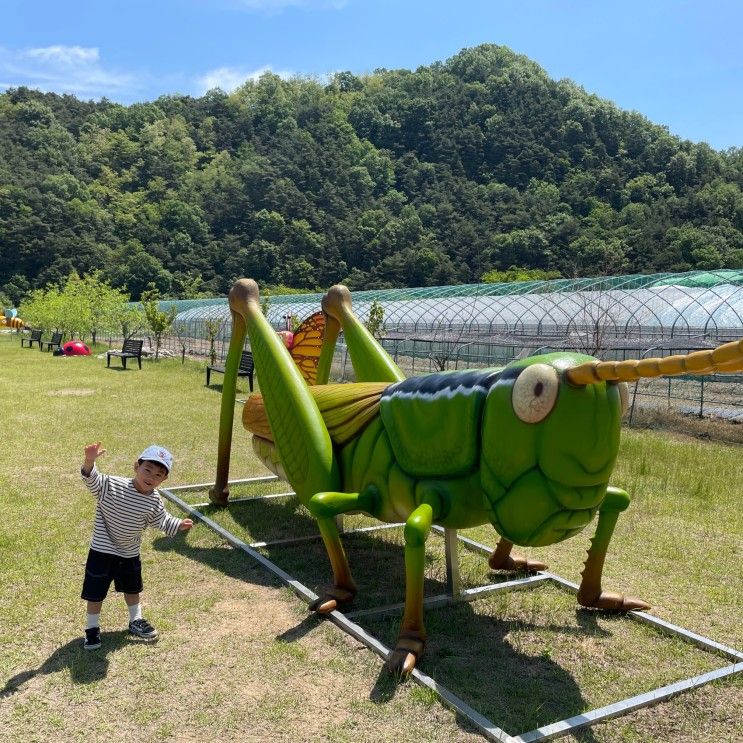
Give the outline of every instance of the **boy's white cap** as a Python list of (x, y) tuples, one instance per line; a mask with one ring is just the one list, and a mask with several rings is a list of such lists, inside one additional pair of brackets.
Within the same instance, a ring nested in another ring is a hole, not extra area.
[(138, 457), (139, 460), (154, 461), (160, 463), (170, 472), (173, 461), (173, 456), (168, 450), (161, 446), (157, 445), (151, 445), (144, 450)]

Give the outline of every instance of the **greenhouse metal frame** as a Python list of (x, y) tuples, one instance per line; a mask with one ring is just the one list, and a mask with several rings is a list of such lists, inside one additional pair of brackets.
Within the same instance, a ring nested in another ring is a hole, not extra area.
[[(466, 343), (478, 340), (527, 346), (546, 346), (583, 349), (621, 347), (643, 348), (663, 342), (678, 348), (684, 343), (707, 348), (743, 333), (743, 270), (723, 270), (712, 272), (670, 273), (584, 279), (460, 285), (437, 287), (359, 291), (353, 293), (354, 311), (365, 322), (374, 303), (381, 305), (383, 312), (383, 337), (387, 344), (400, 340), (423, 339), (432, 341)], [(175, 327), (193, 339), (206, 339), (205, 325), (208, 321), (220, 327), (216, 338), (222, 345), (228, 340), (232, 325), (226, 298), (220, 299), (161, 301), (161, 308), (176, 307)], [(267, 318), (277, 330), (300, 321), (319, 309), (322, 293), (267, 296)]]
[[(585, 353), (603, 359), (623, 359), (676, 354), (710, 348), (743, 336), (743, 270), (721, 270), (608, 277), (360, 291), (352, 292), (354, 312), (366, 323), (374, 306), (381, 307), (383, 315), (379, 341), (408, 376), (450, 369), (503, 366), (511, 360), (544, 352), (563, 350)], [(173, 328), (161, 343), (167, 354), (224, 360), (232, 328), (227, 298), (161, 301), (161, 309), (175, 307), (177, 313)], [(645, 384), (641, 394), (649, 401), (700, 415), (716, 410), (726, 417), (743, 418), (742, 377), (716, 375), (707, 379), (654, 380)], [(319, 309), (322, 293), (274, 295), (265, 292), (267, 318), (276, 330), (290, 328)], [(340, 381), (354, 378), (341, 333), (333, 362), (332, 379)]]

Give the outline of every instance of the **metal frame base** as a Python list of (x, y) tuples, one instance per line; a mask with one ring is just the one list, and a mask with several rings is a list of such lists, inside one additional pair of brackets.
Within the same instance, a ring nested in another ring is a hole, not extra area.
[[(663, 633), (673, 635), (706, 651), (719, 654), (732, 661), (731, 665), (700, 675), (682, 680), (518, 735), (512, 735), (498, 727), (446, 688), (416, 668), (410, 675), (417, 682), (436, 692), (444, 704), (466, 718), (486, 739), (503, 743), (528, 743), (555, 739), (582, 728), (623, 715), (673, 697), (680, 693), (735, 674), (743, 673), (743, 653), (642, 611), (631, 611), (626, 616), (654, 627)], [(555, 574), (544, 571), (525, 578), (461, 590), (456, 544), (487, 555), (491, 554), (492, 548), (457, 534), (455, 530), (434, 526), (433, 531), (444, 536), (447, 572), (447, 593), (425, 599), (424, 604), (429, 609), (465, 601), (471, 601), (492, 592), (524, 589), (549, 582), (577, 594), (578, 585)], [(241, 550), (276, 576), (308, 604), (320, 597), (255, 549), (259, 547), (317, 539), (320, 535), (248, 544), (239, 539), (198, 510), (210, 503), (188, 504), (173, 493), (209, 489), (213, 483), (163, 488), (158, 490), (166, 499), (218, 534), (235, 548)], [(386, 660), (391, 650), (351, 619), (401, 612), (404, 604), (400, 603), (343, 614), (336, 610), (325, 616), (333, 623)], [(347, 534), (399, 527), (402, 524), (385, 524), (343, 532), (340, 518), (340, 531)], [(230, 485), (259, 483), (279, 480), (274, 476), (229, 481)], [(290, 496), (292, 492), (233, 499), (230, 503)]]

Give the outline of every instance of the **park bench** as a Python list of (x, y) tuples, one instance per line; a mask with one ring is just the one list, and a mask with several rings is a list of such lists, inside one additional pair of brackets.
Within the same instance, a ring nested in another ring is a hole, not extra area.
[(138, 362), (139, 368), (141, 371), (141, 360), (143, 340), (128, 339), (123, 342), (122, 350), (118, 351), (107, 351), (107, 367), (110, 367), (110, 360), (112, 356), (121, 358), (122, 365), (123, 369), (126, 369), (127, 358), (136, 358)]
[(40, 349), (43, 350), (49, 351), (55, 348), (59, 348), (61, 345), (63, 333), (59, 332), (54, 332), (51, 339), (48, 341), (40, 341)]
[[(253, 390), (254, 362), (252, 353), (249, 351), (242, 351), (238, 372), (238, 377), (244, 376), (248, 378), (250, 392), (254, 391)], [(210, 378), (211, 371), (224, 374), (225, 370), (224, 365), (208, 365), (206, 368), (206, 386), (209, 386)]]
[(29, 348), (32, 348), (34, 343), (38, 344), (41, 351), (41, 340), (42, 330), (32, 330), (30, 336), (21, 338), (21, 344), (23, 348), (27, 343)]

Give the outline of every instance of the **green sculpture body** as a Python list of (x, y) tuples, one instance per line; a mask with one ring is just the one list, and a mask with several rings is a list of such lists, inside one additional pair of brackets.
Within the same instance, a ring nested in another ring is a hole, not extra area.
[[(599, 514), (577, 598), (582, 606), (622, 610), (649, 608), (646, 602), (601, 589), (603, 563), (618, 516), (629, 504), (628, 494), (608, 484), (618, 451), (622, 415), (627, 404), (627, 381), (644, 376), (733, 370), (740, 366), (743, 341), (683, 357), (612, 363), (573, 353), (554, 353), (516, 361), (503, 368), (442, 373), (407, 379), (353, 313), (348, 289), (333, 286), (323, 300), (326, 323), (315, 386), (308, 386), (283, 344), (261, 313), (258, 286), (251, 280), (238, 280), (230, 294), (233, 331), (224, 380), (217, 476), (211, 499), (225, 505), (238, 363), (247, 331), (258, 372), (262, 395), (251, 398), (245, 407), (244, 423), (253, 434), (254, 450), (269, 468), (286, 478), (317, 521), (331, 562), (334, 583), (311, 608), (325, 613), (352, 602), (356, 590), (334, 517), (359, 511), (383, 521), (404, 523), (406, 603), (397, 644), (387, 661), (391, 671), (410, 673), (425, 645), (423, 598), (425, 543), (433, 524), (456, 529), (491, 523), (501, 538), (488, 563), (492, 569), (544, 569), (545, 564), (511, 555), (512, 545), (541, 546), (556, 543), (580, 532)], [(335, 343), (342, 328), (358, 382), (354, 384), (326, 385)]]

